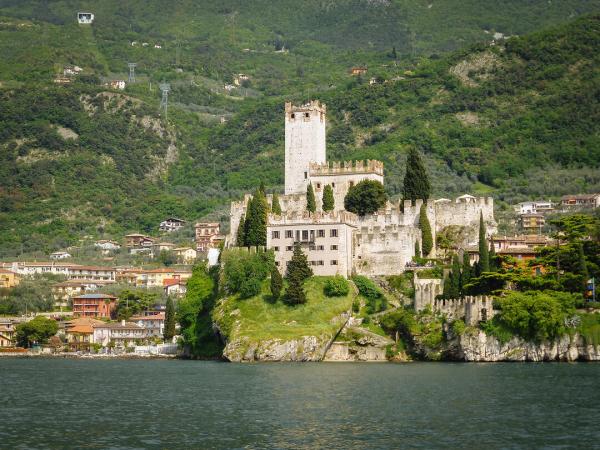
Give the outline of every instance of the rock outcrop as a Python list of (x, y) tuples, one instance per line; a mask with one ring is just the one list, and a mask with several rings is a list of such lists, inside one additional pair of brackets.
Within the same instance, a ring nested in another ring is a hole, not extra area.
[(233, 340), (228, 342), (223, 352), (223, 356), (230, 361), (235, 362), (270, 361), (302, 361), (306, 362), (311, 361), (321, 361), (330, 343), (331, 336), (318, 337), (314, 336), (304, 336), (300, 338), (289, 340), (275, 339), (256, 342), (251, 342), (246, 339)]
[(453, 359), (476, 362), (523, 361), (600, 361), (600, 349), (591, 345), (587, 345), (585, 341), (580, 335), (576, 334), (572, 337), (567, 335), (552, 341), (539, 343), (529, 342), (514, 336), (510, 341), (503, 343), (499, 342), (495, 337), (486, 335), (482, 330), (475, 330), (459, 336), (449, 350), (449, 356)]

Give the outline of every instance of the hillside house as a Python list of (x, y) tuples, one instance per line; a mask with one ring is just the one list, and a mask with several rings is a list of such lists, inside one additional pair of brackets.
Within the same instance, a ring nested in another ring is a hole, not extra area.
[(132, 233), (134, 234), (129, 234), (125, 236), (125, 245), (128, 247), (150, 247), (154, 244), (154, 239), (146, 235), (137, 233)]
[(363, 66), (355, 66), (350, 69), (350, 74), (353, 76), (361, 76), (366, 74), (368, 70), (367, 67)]
[(114, 281), (75, 280), (70, 280), (64, 282), (58, 283), (52, 286), (52, 293), (55, 299), (57, 306), (67, 306), (67, 301), (69, 298), (91, 292), (95, 292), (107, 285), (114, 283)]
[(202, 252), (207, 252), (211, 248), (216, 248), (224, 240), (224, 236), (220, 235), (220, 223), (195, 223), (195, 238), (197, 251)]
[(167, 251), (168, 252), (172, 251), (175, 247), (175, 244), (167, 242), (159, 242), (161, 243), (157, 243), (152, 246), (153, 252), (156, 255), (163, 251)]
[(50, 259), (57, 260), (61, 260), (71, 258), (72, 256), (70, 253), (62, 251), (60, 251), (52, 253), (49, 255)]
[(579, 208), (596, 208), (600, 207), (600, 194), (583, 194), (581, 195), (566, 195), (561, 198), (561, 206), (566, 209)]
[(20, 281), (21, 277), (16, 273), (10, 270), (6, 269), (0, 268), (0, 288), (12, 288), (18, 285)]
[(94, 243), (95, 247), (100, 249), (104, 251), (114, 251), (118, 250), (122, 247), (121, 246), (118, 242), (110, 240), (99, 240)]
[(81, 67), (77, 66), (65, 66), (63, 69), (63, 75), (66, 76), (75, 76), (81, 73), (83, 70)]
[(237, 86), (242, 86), (243, 83), (250, 80), (250, 78), (247, 74), (239, 73), (234, 78), (234, 85)]
[(126, 82), (123, 80), (112, 80), (109, 82), (109, 86), (111, 89), (120, 90), (124, 90), (126, 86)]
[(197, 251), (190, 247), (181, 247), (173, 249), (173, 252), (181, 263), (186, 264), (192, 264), (196, 260), (197, 256)]
[(128, 322), (123, 320), (115, 323), (102, 323), (93, 325), (93, 343), (99, 344), (105, 347), (112, 343), (118, 348), (134, 347), (139, 342), (148, 338), (148, 332), (144, 327), (133, 322)]
[(171, 217), (166, 219), (159, 224), (159, 230), (165, 232), (170, 232), (177, 231), (183, 228), (186, 222), (185, 220), (177, 218)]
[(15, 344), (14, 337), (16, 330), (15, 324), (12, 319), (0, 318), (0, 348), (13, 347)]
[(87, 280), (111, 282), (116, 282), (116, 269), (110, 267), (98, 266), (87, 266), (81, 265), (71, 267), (69, 271), (69, 279), (74, 280)]
[(536, 201), (522, 202), (515, 206), (515, 212), (518, 214), (544, 214), (549, 213), (554, 211), (554, 204), (550, 201)]
[(164, 287), (163, 286), (164, 291), (167, 296), (181, 297), (185, 295), (187, 291), (187, 282), (178, 278), (172, 279), (166, 279), (163, 281)]
[(73, 317), (96, 318), (94, 319), (103, 318), (110, 319), (116, 308), (117, 297), (107, 294), (94, 293), (90, 294), (85, 294), (73, 297), (72, 300)]
[(518, 216), (518, 225), (523, 232), (530, 233), (534, 233), (541, 234), (543, 228), (545, 224), (545, 218), (543, 214), (539, 213), (528, 213), (526, 214), (522, 214)]
[(77, 15), (77, 19), (79, 24), (92, 24), (94, 20), (94, 16), (95, 17), (93, 13), (85, 12), (78, 12)]
[(94, 342), (93, 336), (94, 332), (94, 325), (101, 325), (105, 323), (102, 321), (90, 318), (77, 318), (65, 323), (65, 334), (69, 351), (89, 351), (91, 346)]

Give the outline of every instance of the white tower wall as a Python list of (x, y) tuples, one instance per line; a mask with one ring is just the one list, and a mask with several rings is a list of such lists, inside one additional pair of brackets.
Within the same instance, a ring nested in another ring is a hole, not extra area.
[(295, 106), (290, 103), (285, 103), (285, 194), (305, 193), (310, 180), (309, 167), (310, 162), (326, 163), (326, 105), (322, 105), (317, 101), (312, 101), (304, 106)]

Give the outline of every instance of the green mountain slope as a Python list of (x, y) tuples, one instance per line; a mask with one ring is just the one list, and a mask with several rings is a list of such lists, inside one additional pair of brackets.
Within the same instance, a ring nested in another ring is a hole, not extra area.
[[(70, 245), (83, 235), (117, 237), (128, 230), (154, 233), (163, 215), (172, 214), (192, 220), (211, 214), (211, 218), (227, 220), (226, 203), (264, 180), (271, 188), (283, 184), (283, 102), (318, 98), (329, 104), (328, 154), (331, 159), (381, 158), (386, 164), (386, 187), (391, 195), (399, 194), (407, 146), (418, 145), (428, 161), (436, 195), (449, 195), (475, 189), (508, 200), (600, 189), (598, 127), (598, 16), (589, 16), (533, 34), (490, 45), (494, 31), (518, 35), (592, 11), (600, 11), (599, 1), (529, 2), (495, 2), (341, 1), (278, 2), (277, 9), (269, 2), (176, 1), (167, 6), (157, 1), (68, 1), (0, 0), (0, 159), (0, 258), (37, 250), (50, 251)], [(137, 61), (138, 82), (117, 93), (100, 85), (110, 79), (127, 79), (127, 61)], [(171, 82), (169, 121), (160, 118), (158, 81)], [(51, 82), (70, 63), (85, 69), (76, 82), (62, 86)], [(367, 63), (370, 75), (389, 81), (373, 85), (347, 74), (349, 66)], [(240, 71), (251, 75), (250, 86), (226, 91), (223, 87)], [(77, 10), (91, 10), (97, 15), (93, 26), (77, 26), (74, 17)], [(445, 55), (468, 44), (468, 49)]]

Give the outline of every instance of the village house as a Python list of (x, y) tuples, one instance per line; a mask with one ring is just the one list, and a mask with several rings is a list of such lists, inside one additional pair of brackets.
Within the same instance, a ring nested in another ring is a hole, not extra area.
[(512, 236), (500, 235), (494, 235), (490, 240), (493, 245), (496, 252), (511, 248), (530, 248), (543, 247), (553, 245), (555, 241), (545, 235), (516, 235)]
[(515, 212), (518, 214), (543, 214), (550, 213), (554, 211), (554, 204), (549, 200), (547, 201), (534, 201), (522, 202), (515, 206)]
[(114, 251), (118, 250), (122, 247), (121, 246), (118, 242), (110, 240), (99, 240), (94, 243), (95, 247), (100, 249), (104, 251)]
[(123, 269), (118, 271), (117, 278), (119, 282), (130, 284), (136, 287), (164, 287), (164, 280), (169, 279), (186, 280), (190, 278), (192, 274), (190, 270), (166, 268), (161, 268), (157, 269)]
[(110, 267), (98, 266), (91, 266), (77, 265), (79, 266), (74, 266), (69, 269), (69, 279), (74, 280), (86, 280), (101, 281), (116, 282), (116, 269)]
[(63, 75), (66, 76), (75, 76), (82, 72), (82, 68), (78, 66), (65, 66), (63, 70)]
[(65, 333), (68, 349), (71, 351), (89, 351), (94, 341), (93, 337), (94, 331), (93, 325), (102, 325), (105, 322), (89, 318), (76, 318), (65, 323)]
[(183, 228), (186, 222), (185, 220), (173, 217), (169, 217), (163, 221), (159, 224), (159, 230), (165, 232), (170, 232), (177, 231)]
[(518, 220), (518, 225), (520, 229), (524, 232), (529, 233), (534, 233), (541, 234), (542, 230), (545, 225), (545, 218), (543, 214), (539, 213), (528, 213), (519, 215)]
[(18, 285), (20, 281), (21, 277), (16, 273), (10, 270), (0, 268), (0, 288), (12, 288)]
[(163, 282), (163, 288), (166, 296), (181, 297), (185, 295), (187, 291), (187, 282), (178, 278), (172, 279), (165, 279)]
[(184, 264), (192, 264), (196, 260), (197, 256), (197, 252), (195, 249), (188, 247), (173, 248), (173, 252), (179, 261)]
[(143, 328), (146, 330), (147, 337), (155, 337), (162, 338), (164, 334), (165, 314), (164, 312), (153, 314), (152, 315), (134, 316), (130, 318), (130, 321)]
[(198, 252), (207, 252), (211, 248), (217, 248), (222, 241), (223, 243), (224, 237), (220, 233), (220, 226), (219, 222), (207, 223), (200, 222), (195, 224), (195, 235), (196, 247)]
[(110, 319), (116, 308), (117, 297), (107, 294), (91, 293), (89, 294), (83, 294), (72, 298), (72, 308), (74, 317), (97, 318), (103, 318)]
[(109, 284), (115, 283), (112, 281), (77, 280), (76, 280), (71, 280), (59, 283), (52, 286), (52, 292), (56, 302), (55, 305), (61, 307), (67, 306), (67, 302), (69, 298), (91, 292), (95, 292)]
[(132, 233), (134, 234), (129, 234), (125, 236), (125, 245), (128, 247), (150, 247), (154, 244), (154, 239), (146, 235), (137, 233)]
[(167, 251), (167, 252), (171, 251), (175, 248), (175, 244), (167, 242), (161, 242), (153, 245), (152, 249), (154, 254), (157, 255), (161, 252), (163, 251)]
[(240, 86), (244, 83), (243, 82), (251, 80), (249, 79), (251, 78), (247, 75), (242, 73), (238, 73), (234, 78), (234, 83), (236, 86)]
[(123, 80), (111, 80), (109, 83), (110, 88), (118, 90), (124, 90), (126, 86), (126, 82)]
[(77, 15), (78, 23), (81, 24), (92, 24), (94, 20), (94, 15), (93, 13), (85, 12), (78, 12)]
[(32, 276), (38, 274), (43, 274), (62, 275), (68, 278), (70, 273), (71, 268), (78, 265), (70, 263), (48, 262), (12, 262), (10, 270), (24, 276)]
[(56, 251), (58, 252), (54, 252), (49, 255), (50, 259), (57, 260), (67, 259), (72, 257), (72, 255), (70, 253), (62, 251)]
[(350, 74), (353, 76), (361, 76), (366, 74), (368, 70), (367, 67), (363, 66), (355, 66), (350, 69)]
[(118, 322), (93, 324), (93, 343), (106, 347), (112, 344), (118, 348), (123, 348), (132, 347), (144, 340), (148, 338), (148, 332), (144, 327), (133, 322), (128, 322), (124, 320)]
[(4, 318), (0, 318), (0, 348), (13, 347), (15, 344), (14, 336), (16, 331), (15, 324), (11, 319)]
[(54, 83), (59, 84), (68, 84), (72, 82), (72, 79), (69, 77), (58, 75), (53, 80)]
[(561, 202), (561, 206), (566, 209), (583, 208), (596, 208), (600, 207), (600, 194), (584, 194), (580, 195), (567, 195), (562, 197)]

